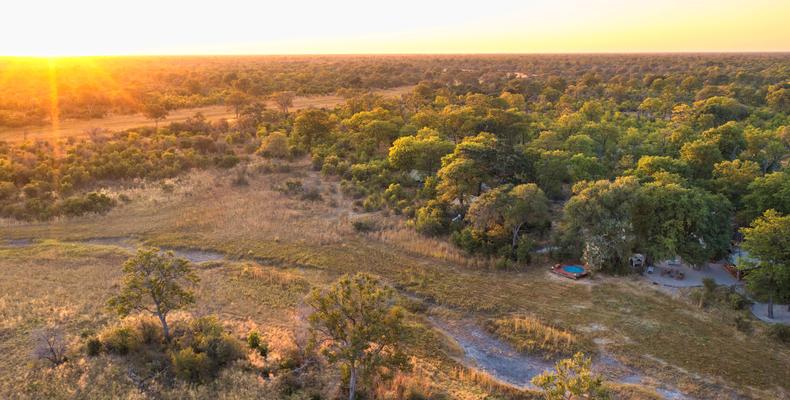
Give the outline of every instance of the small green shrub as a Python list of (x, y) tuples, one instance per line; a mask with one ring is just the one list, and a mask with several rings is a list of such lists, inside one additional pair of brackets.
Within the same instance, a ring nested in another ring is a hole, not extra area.
[(256, 331), (251, 331), (253, 332), (250, 332), (247, 338), (247, 343), (249, 348), (252, 349), (257, 349), (259, 346), (261, 342), (260, 334)]
[(305, 190), (303, 184), (300, 180), (291, 178), (286, 180), (283, 184), (278, 187), (278, 190), (286, 194), (292, 195), (301, 193)]
[(376, 231), (378, 228), (375, 220), (368, 218), (362, 218), (353, 220), (352, 225), (355, 231), (362, 233)]
[(322, 200), (322, 196), (319, 190), (315, 188), (312, 188), (305, 190), (301, 197), (302, 200), (311, 201), (318, 201)]
[(750, 301), (742, 295), (738, 293), (734, 292), (729, 292), (726, 297), (727, 304), (734, 310), (741, 310), (747, 307)]
[(174, 374), (181, 379), (193, 382), (201, 382), (208, 378), (211, 374), (211, 367), (208, 356), (205, 354), (195, 352), (192, 348), (188, 347), (175, 352), (171, 356), (171, 360)]
[(515, 253), (516, 260), (520, 263), (525, 264), (530, 264), (532, 260), (531, 255), (531, 251), (533, 246), (533, 242), (526, 236), (521, 236), (518, 241)]
[(90, 213), (103, 214), (107, 213), (116, 205), (116, 201), (103, 193), (92, 192), (84, 196), (71, 197), (65, 200), (61, 203), (60, 208), (63, 214), (69, 216), (79, 216)]
[(439, 235), (447, 232), (448, 220), (445, 209), (442, 205), (435, 203), (429, 203), (429, 204), (421, 208), (416, 211), (414, 225), (416, 230), (422, 234), (431, 235)]
[(256, 152), (259, 155), (263, 157), (282, 158), (286, 158), (291, 154), (288, 145), (288, 139), (285, 133), (279, 132), (274, 132), (263, 138), (260, 146)]
[(140, 348), (142, 343), (141, 339), (135, 329), (129, 326), (120, 326), (111, 329), (103, 334), (101, 341), (104, 345), (105, 350), (109, 353), (125, 355)]
[(102, 341), (95, 337), (90, 337), (86, 342), (85, 346), (87, 355), (92, 357), (97, 356), (101, 353), (102, 347)]
[(257, 348), (259, 355), (265, 359), (268, 357), (269, 351), (269, 347), (267, 342), (261, 342)]

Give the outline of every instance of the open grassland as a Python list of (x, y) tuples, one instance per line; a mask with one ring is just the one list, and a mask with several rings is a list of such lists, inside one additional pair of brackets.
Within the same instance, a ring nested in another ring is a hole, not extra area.
[[(98, 128), (104, 131), (121, 131), (134, 128), (155, 125), (154, 121), (139, 113), (124, 115), (111, 115), (103, 118), (87, 119), (74, 119), (59, 121), (56, 125), (42, 126), (32, 126), (0, 129), (0, 141), (13, 142), (19, 142), (25, 140), (41, 140), (45, 141), (87, 136), (90, 131)], [(209, 121), (224, 119), (235, 119), (235, 112), (226, 106), (222, 105), (209, 106), (174, 110), (170, 113), (165, 121), (160, 123), (182, 122), (198, 113), (202, 113)], [(337, 95), (318, 95), (314, 96), (298, 96), (293, 99), (293, 107), (289, 107), (289, 112), (307, 108), (332, 108), (344, 103), (347, 99)], [(413, 86), (405, 86), (388, 89), (375, 90), (374, 93), (386, 96), (398, 96), (412, 90)], [(271, 101), (266, 101), (267, 109), (277, 109), (277, 105)]]
[[(339, 195), (335, 184), (307, 171), (305, 163), (296, 163), (290, 173), (265, 173), (251, 165), (247, 186), (232, 186), (234, 172), (195, 172), (174, 182), (175, 190), (165, 190), (158, 184), (122, 190), (133, 200), (105, 215), (32, 224), (5, 221), (0, 226), (1, 237), (46, 240), (31, 247), (4, 248), (0, 258), (2, 334), (3, 365), (0, 380), (18, 388), (10, 377), (21, 375), (30, 350), (25, 344), (30, 330), (52, 319), (77, 336), (82, 329), (98, 329), (111, 318), (102, 306), (118, 281), (120, 265), (127, 255), (112, 246), (62, 243), (89, 238), (134, 238), (151, 245), (206, 249), (225, 253), (229, 261), (201, 266), (200, 300), (191, 314), (215, 313), (238, 324), (249, 323), (292, 329), (299, 315), (301, 299), (309, 287), (326, 284), (343, 273), (365, 270), (379, 275), (415, 301), (413, 321), (427, 333), (413, 340), (421, 370), (431, 376), (427, 380), (454, 398), (484, 398), (487, 392), (503, 390), (497, 382), (452, 363), (450, 346), (441, 344), (438, 333), (425, 327), (419, 314), (426, 304), (483, 320), (525, 317), (574, 332), (583, 343), (596, 343), (597, 350), (698, 398), (730, 397), (736, 393), (757, 398), (785, 398), (790, 380), (790, 350), (764, 337), (760, 323), (749, 336), (737, 330), (732, 316), (722, 310), (700, 311), (686, 298), (670, 296), (634, 279), (597, 277), (584, 283), (564, 280), (548, 273), (545, 266), (532, 266), (521, 272), (492, 271), (483, 260), (462, 261), (466, 258), (454, 248), (422, 244), (416, 234), (404, 229), (393, 217), (359, 214)], [(321, 192), (321, 201), (307, 201), (274, 189), (287, 179), (294, 178)], [(378, 232), (356, 233), (351, 222), (358, 218), (377, 218)], [(238, 393), (255, 386), (239, 383)], [(400, 378), (406, 384), (427, 384), (409, 381), (413, 376)]]

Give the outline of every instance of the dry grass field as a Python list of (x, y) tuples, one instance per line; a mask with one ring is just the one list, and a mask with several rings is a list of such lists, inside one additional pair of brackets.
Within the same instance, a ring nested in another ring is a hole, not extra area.
[[(98, 129), (105, 131), (119, 131), (146, 126), (154, 126), (155, 122), (140, 114), (130, 115), (111, 115), (104, 118), (81, 120), (67, 120), (61, 121), (55, 126), (43, 126), (0, 129), (0, 141), (15, 142), (26, 140), (51, 140), (87, 136), (91, 130)], [(202, 107), (176, 110), (170, 113), (166, 120), (159, 123), (182, 122), (200, 112), (210, 121), (225, 119), (234, 119), (235, 113), (222, 105)], [(299, 96), (294, 98), (293, 105), (289, 110), (298, 110), (306, 108), (331, 108), (346, 102), (343, 97), (336, 95), (321, 95), (319, 96)], [(375, 93), (387, 96), (397, 96), (411, 91), (412, 85), (388, 89), (376, 90)], [(276, 109), (276, 105), (271, 101), (266, 102), (268, 109)]]
[[(486, 374), (459, 365), (459, 351), (425, 320), (426, 314), (446, 309), (448, 314), (480, 321), (501, 320), (503, 332), (513, 325), (515, 341), (535, 327), (549, 326), (557, 337), (571, 331), (575, 342), (595, 344), (594, 355), (610, 357), (658, 382), (667, 383), (694, 398), (787, 398), (790, 387), (790, 351), (765, 337), (763, 324), (753, 321), (754, 331), (748, 335), (736, 329), (732, 314), (716, 309), (701, 311), (685, 296), (670, 296), (632, 278), (596, 277), (583, 284), (549, 275), (545, 265), (534, 265), (521, 272), (492, 270), (486, 260), (470, 259), (440, 239), (426, 240), (404, 226), (397, 217), (355, 212), (350, 202), (340, 195), (336, 184), (309, 170), (306, 160), (290, 164), (290, 172), (267, 172), (266, 164), (248, 166), (248, 186), (232, 185), (236, 172), (196, 171), (172, 181), (173, 191), (156, 182), (112, 189), (130, 196), (131, 201), (103, 216), (62, 219), (47, 223), (0, 222), (0, 239), (32, 239), (31, 246), (0, 248), (0, 398), (15, 393), (37, 394), (58, 392), (61, 382), (67, 396), (139, 398), (116, 360), (106, 357), (78, 360), (60, 371), (48, 372), (31, 367), (29, 333), (52, 322), (62, 326), (76, 343), (82, 331), (97, 331), (115, 320), (103, 306), (118, 283), (121, 264), (129, 252), (108, 242), (93, 244), (78, 241), (94, 238), (129, 238), (149, 245), (208, 250), (224, 253), (226, 261), (201, 264), (198, 303), (187, 312), (193, 315), (218, 314), (242, 335), (251, 324), (298, 337), (302, 311), (301, 300), (310, 287), (324, 285), (346, 272), (367, 271), (379, 275), (409, 299), (412, 325), (423, 333), (413, 340), (415, 371), (381, 387), (381, 398), (397, 398), (408, 385), (420, 386), (422, 391), (468, 399), (528, 397), (532, 395), (502, 386)], [(242, 398), (266, 389), (271, 382), (261, 382), (240, 369), (232, 369), (211, 385), (168, 389), (165, 398)], [(309, 201), (275, 190), (285, 179), (297, 179), (321, 192), (321, 200)], [(653, 391), (629, 385), (618, 386), (621, 398), (655, 398)], [(351, 222), (359, 217), (376, 220), (376, 232), (356, 233)], [(85, 379), (100, 387), (83, 387)]]

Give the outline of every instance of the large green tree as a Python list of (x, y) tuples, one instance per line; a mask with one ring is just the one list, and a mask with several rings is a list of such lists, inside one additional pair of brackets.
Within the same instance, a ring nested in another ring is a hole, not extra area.
[(635, 233), (631, 217), (638, 193), (639, 183), (635, 177), (621, 177), (613, 181), (602, 180), (594, 182), (581, 182), (574, 186), (574, 196), (565, 204), (565, 216), (566, 228), (579, 235), (583, 245), (583, 257), (588, 266), (594, 270), (624, 271), (634, 247)]
[(452, 142), (441, 138), (437, 132), (429, 128), (423, 128), (415, 135), (402, 137), (395, 140), (389, 150), (388, 161), (393, 167), (404, 171), (414, 169), (426, 175), (430, 175), (436, 172), (441, 164), (441, 158), (452, 152), (455, 146)]
[(189, 261), (185, 259), (176, 257), (172, 252), (162, 253), (156, 248), (138, 250), (137, 254), (125, 262), (122, 269), (123, 277), (120, 293), (109, 300), (108, 305), (120, 315), (125, 316), (134, 311), (141, 312), (147, 312), (157, 317), (160, 321), (165, 339), (170, 341), (170, 334), (167, 317), (170, 312), (183, 308), (194, 303), (195, 297), (192, 288), (199, 280)]
[[(774, 210), (768, 210), (760, 217), (754, 220), (750, 226), (741, 230), (744, 235), (744, 241), (742, 247), (749, 252), (750, 257), (757, 260), (757, 268), (750, 271), (745, 277), (750, 291), (768, 300), (768, 317), (773, 319), (773, 305), (774, 301), (790, 302), (790, 215), (783, 215)], [(741, 267), (749, 268), (755, 265), (745, 265)]]
[(543, 191), (536, 185), (531, 183), (514, 186), (506, 185), (485, 192), (472, 203), (466, 216), (466, 218), (476, 230), (485, 231), (500, 227), (511, 233), (511, 251), (515, 251), (519, 239), (519, 235), (523, 227), (528, 226), (538, 227), (544, 225), (549, 219), (549, 202)]
[(292, 134), (296, 141), (302, 145), (305, 150), (309, 150), (313, 145), (328, 137), (335, 124), (328, 114), (324, 111), (315, 109), (308, 109), (301, 112), (294, 120)]
[(442, 159), (442, 166), (437, 175), (439, 182), (437, 189), (441, 199), (449, 203), (457, 200), (463, 206), (468, 203), (468, 199), (472, 196), (481, 194), (483, 183), (491, 183), (497, 161), (497, 140), (492, 134), (483, 132), (476, 136), (464, 138), (455, 148), (453, 152)]
[(700, 265), (718, 256), (723, 256), (728, 249), (732, 231), (731, 226), (731, 211), (729, 201), (722, 196), (709, 193), (701, 189), (683, 186), (679, 184), (660, 181), (644, 184), (639, 190), (632, 217), (637, 239), (637, 248), (644, 253), (650, 261), (661, 260), (680, 255), (685, 261), (695, 265)]
[(402, 344), (405, 337), (406, 331), (403, 321), (404, 310), (394, 304), (394, 294), (392, 289), (382, 284), (376, 277), (363, 273), (358, 273), (352, 276), (345, 275), (326, 290), (315, 289), (308, 295), (307, 303), (314, 310), (308, 319), (314, 334), (314, 340), (330, 363), (340, 363), (348, 383), (350, 400), (355, 399), (359, 378), (371, 378), (385, 371), (389, 372), (408, 367)]

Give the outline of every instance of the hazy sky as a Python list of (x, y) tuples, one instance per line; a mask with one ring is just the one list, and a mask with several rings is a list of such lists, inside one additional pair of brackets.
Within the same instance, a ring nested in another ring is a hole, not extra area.
[(205, 0), (73, 0), (67, 1), (11, 0), (2, 5), (0, 18), (0, 55), (207, 54), (409, 53), (626, 52), (701, 51), (790, 51), (790, 0), (578, 0), (535, 0), (433, 1), (429, 0), (369, 1), (321, 1), (281, 0), (277, 1)]

